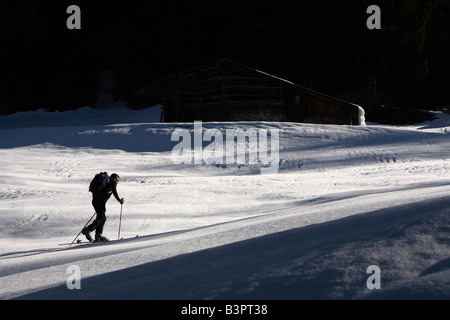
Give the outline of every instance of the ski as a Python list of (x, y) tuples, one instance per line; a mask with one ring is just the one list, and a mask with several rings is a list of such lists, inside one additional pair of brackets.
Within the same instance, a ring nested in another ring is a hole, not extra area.
[(69, 246), (73, 244), (74, 245), (79, 245), (92, 244), (96, 244), (108, 242), (112, 242), (124, 240), (130, 239), (134, 239), (139, 237), (139, 235), (134, 236), (136, 237), (128, 238), (120, 238), (120, 240), (116, 240), (100, 241), (95, 241), (91, 242), (87, 241), (83, 241), (80, 239), (72, 243), (62, 243), (58, 245), (60, 246), (65, 246), (65, 245)]
[(65, 243), (59, 244), (59, 246), (68, 245), (68, 246), (72, 245), (76, 245), (91, 244), (96, 244), (108, 242), (109, 241), (95, 241), (91, 242), (87, 241), (81, 241), (79, 238), (76, 242), (70, 243)]
[(123, 237), (118, 240), (123, 240), (126, 239), (124, 240), (130, 239), (134, 239), (139, 237), (139, 235), (137, 235), (133, 238), (125, 238)]
[(66, 246), (75, 245), (89, 244), (93, 244), (95, 242), (81, 241), (83, 242), (67, 243), (62, 243), (57, 245), (62, 246), (68, 245)]

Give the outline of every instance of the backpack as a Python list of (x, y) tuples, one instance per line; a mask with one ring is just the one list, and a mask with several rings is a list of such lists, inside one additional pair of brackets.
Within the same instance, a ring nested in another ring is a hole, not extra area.
[(107, 172), (102, 172), (97, 174), (96, 174), (90, 183), (89, 187), (89, 191), (95, 194), (103, 190), (109, 182), (110, 180), (110, 178)]

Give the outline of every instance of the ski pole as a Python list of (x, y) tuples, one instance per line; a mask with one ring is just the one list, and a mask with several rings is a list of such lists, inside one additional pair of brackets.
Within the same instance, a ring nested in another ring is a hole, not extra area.
[(72, 242), (69, 246), (71, 246), (76, 240), (83, 230), (89, 223), (94, 217), (96, 214), (96, 212), (94, 212), (93, 216), (92, 216), (82, 229), (74, 239)]
[(118, 236), (118, 240), (120, 240), (120, 234), (121, 224), (122, 212), (123, 204), (121, 204), (120, 216), (119, 225)]

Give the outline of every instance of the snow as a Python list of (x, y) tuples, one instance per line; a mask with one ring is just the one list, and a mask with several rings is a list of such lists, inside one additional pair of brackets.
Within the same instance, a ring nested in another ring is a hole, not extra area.
[[(365, 126), (344, 126), (262, 122), (202, 123), (203, 130), (252, 129), (279, 130), (279, 170), (271, 174), (261, 174), (259, 164), (176, 164), (171, 157), (176, 141), (171, 141), (171, 134), (179, 127), (193, 132), (193, 123), (159, 124), (160, 108), (156, 107), (137, 111), (120, 108), (96, 110), (87, 107), (74, 111), (48, 113), (42, 110), (0, 117), (0, 216), (0, 299), (234, 299), (450, 299), (450, 293), (450, 129), (450, 116), (439, 112), (435, 121), (409, 126), (388, 126), (369, 123)], [(117, 172), (121, 177), (117, 192), (124, 198), (121, 226), (121, 241), (117, 241), (121, 205), (113, 198), (107, 204), (107, 220), (104, 233), (112, 241), (98, 245), (58, 246), (71, 241), (93, 214), (88, 186), (93, 176), (100, 171)], [(367, 268), (374, 265), (380, 268), (381, 289), (369, 289)], [(80, 272), (80, 289), (69, 290), (70, 266), (76, 266)]]

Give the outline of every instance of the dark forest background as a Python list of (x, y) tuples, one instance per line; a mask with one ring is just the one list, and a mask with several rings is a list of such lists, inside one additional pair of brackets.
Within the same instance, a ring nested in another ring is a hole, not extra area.
[[(111, 70), (115, 80), (114, 97), (130, 102), (134, 93), (146, 83), (180, 71), (226, 58), (259, 69), (321, 92), (363, 104), (370, 80), (376, 80), (377, 103), (407, 111), (414, 109), (434, 109), (450, 105), (450, 0), (422, 0), (368, 1), (361, 0), (281, 1), (270, 0), (184, 1), (98, 1), (0, 0), (0, 113), (6, 113), (43, 108), (50, 110), (67, 110), (95, 104), (100, 87), (101, 70)], [(371, 3), (381, 7), (381, 30), (368, 30), (365, 23), (370, 15), (365, 11)], [(67, 30), (67, 6), (75, 4), (81, 8), (81, 30)]]

